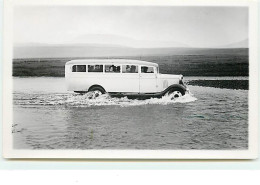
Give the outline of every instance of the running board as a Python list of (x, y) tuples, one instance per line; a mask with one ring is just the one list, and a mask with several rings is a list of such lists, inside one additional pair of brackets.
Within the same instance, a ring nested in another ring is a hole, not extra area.
[(110, 92), (109, 93), (110, 96), (113, 97), (117, 97), (121, 98), (122, 97), (126, 97), (130, 99), (140, 99), (140, 100), (152, 98), (160, 98), (166, 94), (170, 89), (175, 87), (182, 88), (185, 92), (185, 94), (187, 90), (186, 86), (178, 84), (174, 84), (176, 85), (172, 85), (165, 89), (164, 91), (155, 93), (129, 93), (125, 92), (127, 93)]

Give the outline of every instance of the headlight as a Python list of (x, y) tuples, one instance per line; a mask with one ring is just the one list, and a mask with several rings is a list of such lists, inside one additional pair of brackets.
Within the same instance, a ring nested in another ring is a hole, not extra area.
[(183, 77), (182, 74), (179, 80), (179, 84), (184, 85), (183, 81)]

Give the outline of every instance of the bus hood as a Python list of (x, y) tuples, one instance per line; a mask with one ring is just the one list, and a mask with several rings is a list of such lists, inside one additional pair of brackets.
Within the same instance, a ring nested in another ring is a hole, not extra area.
[(159, 73), (158, 78), (165, 79), (182, 79), (183, 75), (178, 75), (164, 74), (160, 74)]

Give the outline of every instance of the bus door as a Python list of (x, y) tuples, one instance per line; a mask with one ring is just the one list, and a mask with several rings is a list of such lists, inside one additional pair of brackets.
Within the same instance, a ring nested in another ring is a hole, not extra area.
[(153, 93), (157, 92), (157, 74), (156, 67), (150, 66), (141, 65), (140, 67), (140, 71), (139, 75), (140, 79), (140, 85), (139, 90), (140, 88), (140, 93)]

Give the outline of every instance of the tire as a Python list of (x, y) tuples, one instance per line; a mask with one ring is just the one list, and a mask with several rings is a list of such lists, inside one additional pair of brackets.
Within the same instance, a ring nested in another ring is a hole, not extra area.
[(183, 89), (176, 87), (173, 88), (168, 91), (168, 95), (172, 95), (173, 93), (173, 98), (178, 98), (185, 95), (185, 91)]
[(91, 87), (88, 92), (93, 92), (94, 97), (98, 97), (103, 94), (105, 93), (105, 91), (102, 87), (98, 86), (93, 86), (95, 87)]

